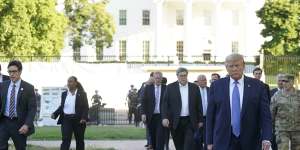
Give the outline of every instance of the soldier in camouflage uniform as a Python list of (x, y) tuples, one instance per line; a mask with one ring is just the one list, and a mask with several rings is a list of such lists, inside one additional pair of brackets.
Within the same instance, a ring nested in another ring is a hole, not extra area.
[(132, 121), (132, 117), (134, 114), (135, 121), (135, 125), (136, 123), (138, 118), (137, 113), (138, 97), (137, 89), (132, 89), (134, 90), (130, 90), (127, 97), (128, 109), (128, 117), (129, 123), (130, 125)]
[(290, 75), (284, 75), (283, 82), (284, 87), (283, 90), (278, 91), (272, 98), (271, 104), (271, 108), (273, 120), (275, 124), (275, 128), (277, 136), (277, 140), (278, 148), (280, 150), (289, 150), (289, 141), (291, 141), (291, 145), (290, 150), (300, 150), (300, 91), (296, 89), (293, 87), (294, 81), (294, 76)]

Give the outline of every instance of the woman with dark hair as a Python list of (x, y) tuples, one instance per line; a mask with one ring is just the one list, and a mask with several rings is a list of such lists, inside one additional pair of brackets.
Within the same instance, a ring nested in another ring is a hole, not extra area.
[(61, 96), (61, 103), (57, 110), (53, 113), (51, 117), (55, 120), (59, 115), (59, 118), (57, 124), (61, 124), (62, 142), (60, 149), (61, 150), (69, 150), (73, 132), (75, 137), (76, 143), (76, 150), (84, 150), (85, 147), (84, 142), (84, 136), (86, 125), (86, 123), (88, 119), (88, 108), (89, 110), (87, 96), (81, 84), (77, 79), (75, 76), (70, 76), (67, 83), (68, 90), (63, 92)]

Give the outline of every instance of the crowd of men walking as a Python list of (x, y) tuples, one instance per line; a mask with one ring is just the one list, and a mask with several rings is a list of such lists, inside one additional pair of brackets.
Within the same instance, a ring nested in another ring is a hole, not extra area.
[[(212, 74), (210, 87), (207, 86), (207, 80), (205, 75), (199, 75), (194, 83), (188, 81), (188, 72), (187, 68), (179, 67), (176, 71), (177, 81), (168, 84), (162, 73), (158, 71), (151, 73), (149, 80), (144, 83), (139, 90), (132, 89), (135, 95), (129, 95), (138, 101), (133, 104), (129, 104), (129, 110), (133, 107), (138, 108), (134, 112), (139, 112), (141, 115), (140, 119), (146, 124), (147, 142), (147, 148), (157, 150), (169, 150), (169, 137), (171, 133), (176, 150), (271, 150), (300, 150), (300, 91), (294, 88), (294, 76), (289, 74), (277, 74), (278, 87), (270, 91), (268, 85), (260, 81), (262, 71), (259, 67), (253, 70), (253, 78), (244, 75), (245, 64), (242, 54), (232, 54), (226, 57), (225, 64), (228, 75), (222, 79), (218, 74)], [(37, 110), (37, 96), (32, 85), (21, 78), (23, 67), (20, 61), (12, 60), (7, 67), (9, 77), (0, 74), (0, 150), (8, 150), (8, 140), (11, 138), (17, 150), (25, 150), (27, 137), (34, 133), (34, 120)], [(73, 133), (76, 141), (76, 150), (85, 150), (84, 138), (89, 108), (86, 92), (81, 84), (75, 76), (70, 76), (67, 81), (67, 90), (61, 94), (61, 103), (51, 117), (55, 119), (59, 117), (58, 122), (61, 126), (62, 139), (61, 150), (69, 150)], [(101, 99), (97, 95), (94, 99)], [(96, 104), (101, 101), (95, 100)]]
[(228, 73), (226, 77), (220, 79), (220, 75), (215, 73), (211, 75), (211, 86), (207, 87), (207, 80), (205, 75), (200, 74), (194, 83), (188, 82), (188, 69), (180, 67), (176, 70), (177, 81), (167, 85), (162, 83), (163, 74), (159, 71), (150, 73), (150, 79), (144, 83), (139, 91), (139, 97), (141, 105), (141, 116), (142, 120), (146, 125), (147, 138), (148, 142), (146, 145), (147, 149), (162, 150), (168, 149), (169, 134), (171, 134), (176, 150), (243, 150), (267, 150), (271, 149), (276, 150), (300, 150), (300, 91), (294, 88), (294, 76), (289, 74), (278, 74), (277, 79), (278, 87), (270, 90), (268, 85), (260, 81), (262, 74), (262, 69), (256, 67), (253, 71), (253, 78), (244, 75), (245, 63), (242, 55), (237, 54), (233, 54), (226, 57), (225, 66)]

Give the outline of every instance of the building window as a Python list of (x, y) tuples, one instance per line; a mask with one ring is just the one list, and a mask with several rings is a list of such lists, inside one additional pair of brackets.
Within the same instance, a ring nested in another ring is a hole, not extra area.
[(150, 25), (150, 11), (148, 10), (143, 10), (142, 15), (142, 24), (145, 25)]
[(237, 10), (233, 10), (232, 13), (232, 25), (235, 26), (239, 25), (239, 11)]
[(150, 51), (150, 41), (143, 41), (143, 59), (145, 62), (149, 62), (149, 57), (150, 53), (149, 55)]
[(126, 25), (127, 23), (127, 11), (125, 10), (119, 10), (119, 25)]
[(125, 61), (126, 59), (126, 54), (127, 44), (126, 40), (120, 40), (119, 43), (119, 57), (120, 61)]
[(176, 24), (181, 26), (184, 25), (184, 11), (182, 10), (176, 10)]
[(183, 50), (184, 46), (183, 48), (184, 44), (183, 46), (183, 41), (177, 41), (176, 46), (176, 53), (177, 51), (176, 55), (178, 58), (178, 60), (182, 62), (183, 60)]
[(239, 45), (238, 41), (232, 41), (232, 53), (238, 53), (239, 51)]
[(209, 53), (203, 53), (203, 60), (206, 61), (210, 61), (211, 59), (211, 54)]

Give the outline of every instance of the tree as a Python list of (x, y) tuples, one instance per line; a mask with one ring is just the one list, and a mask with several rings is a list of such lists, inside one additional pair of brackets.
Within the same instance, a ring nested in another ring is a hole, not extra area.
[(267, 39), (262, 46), (262, 49), (266, 54), (264, 62), (264, 67), (267, 78), (274, 79), (277, 73), (281, 72), (286, 73), (290, 73), (299, 76), (300, 64), (300, 60), (298, 56), (300, 55), (300, 47), (299, 43), (300, 37), (299, 33), (300, 29), (300, 0), (266, 0), (264, 6), (257, 12), (257, 16), (261, 18), (261, 23), (266, 27), (262, 30), (261, 35)]
[(107, 13), (105, 9), (107, 1), (97, 2), (91, 3), (87, 0), (65, 0), (65, 8), (66, 14), (69, 19), (69, 28), (72, 46), (74, 52), (74, 56), (75, 60), (78, 60), (80, 55), (80, 49), (83, 44), (89, 44), (94, 43), (96, 46), (97, 58), (100, 58), (99, 54), (102, 55), (103, 47), (107, 47), (111, 46), (114, 32), (115, 34), (115, 29), (112, 17)]
[(63, 14), (58, 13), (55, 8), (56, 1), (54, 0), (0, 0), (0, 55), (10, 58), (17, 56), (60, 56), (60, 51), (63, 47), (65, 30), (67, 26), (67, 21)]
[(299, 38), (300, 24), (300, 0), (266, 0), (264, 6), (257, 12), (257, 16), (261, 18), (261, 22), (265, 27), (261, 33), (262, 36), (270, 40), (265, 41), (263, 45), (262, 44), (262, 49), (266, 52), (276, 56), (300, 54), (299, 42), (300, 36)]
[(90, 34), (91, 32), (91, 36), (90, 40), (94, 42), (96, 46), (96, 54), (97, 60), (102, 60), (103, 56), (103, 48), (106, 47), (110, 47), (112, 42), (113, 42), (113, 36), (115, 32), (115, 29), (113, 21), (112, 16), (105, 11), (105, 3), (95, 3), (92, 8), (91, 24), (89, 30)]

